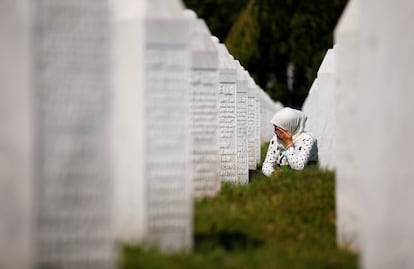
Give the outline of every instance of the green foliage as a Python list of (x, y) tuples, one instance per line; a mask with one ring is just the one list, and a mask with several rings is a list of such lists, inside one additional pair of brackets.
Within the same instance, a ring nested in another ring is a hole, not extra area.
[(260, 163), (257, 164), (257, 170), (260, 171), (261, 171), (263, 162), (264, 162), (267, 152), (270, 142), (266, 142), (261, 145), (261, 149), (260, 153), (261, 153), (260, 159)]
[[(273, 99), (281, 101), (284, 105), (293, 107), (300, 108), (316, 75), (317, 71), (326, 52), (333, 44), (333, 30), (348, 0), (249, 0), (185, 0), (184, 2), (198, 13), (200, 17), (205, 19), (213, 34), (219, 36), (220, 40), (224, 40), (229, 50), (253, 76), (258, 84), (269, 93)], [(290, 83), (287, 74), (288, 66), (293, 67), (293, 83)]]
[(239, 269), (248, 268), (266, 269), (275, 268), (336, 268), (357, 268), (357, 259), (355, 255), (337, 248), (335, 242), (335, 236), (334, 173), (319, 171), (314, 167), (299, 171), (295, 171), (288, 168), (282, 168), (278, 177), (266, 178), (261, 173), (257, 173), (248, 185), (223, 184), (221, 192), (215, 198), (207, 198), (196, 202), (194, 214), (194, 250), (192, 254), (180, 253), (172, 255), (163, 255), (154, 249), (150, 250), (135, 246), (125, 246), (121, 263), (123, 269), (142, 268), (235, 268)]
[(233, 25), (231, 29), (229, 34), (226, 39), (226, 43), (228, 50), (232, 52), (233, 56), (237, 59), (242, 63), (247, 63), (252, 62), (256, 60), (260, 57), (260, 53), (258, 44), (259, 38), (259, 33), (257, 30), (259, 26), (256, 14), (257, 12), (257, 6), (255, 6), (253, 1), (250, 1), (249, 5), (243, 10), (238, 19)]
[(186, 7), (195, 11), (199, 17), (204, 19), (209, 27), (212, 34), (216, 36), (222, 41), (224, 41), (230, 29), (239, 16), (240, 12), (244, 9), (248, 2), (248, 0), (184, 0)]

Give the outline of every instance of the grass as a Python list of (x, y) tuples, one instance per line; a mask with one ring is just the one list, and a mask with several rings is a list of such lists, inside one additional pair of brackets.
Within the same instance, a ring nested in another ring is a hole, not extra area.
[(221, 192), (215, 197), (201, 200), (195, 203), (194, 218), (194, 249), (191, 254), (179, 253), (172, 255), (164, 255), (153, 249), (149, 250), (139, 246), (125, 246), (121, 260), (121, 267), (125, 269), (140, 268), (253, 268), (257, 269), (284, 268), (357, 268), (357, 257), (353, 254), (337, 248), (335, 243), (334, 176), (332, 172), (320, 171), (315, 166), (301, 171), (296, 171), (286, 168), (280, 170), (278, 177), (266, 178), (260, 172), (254, 173), (249, 185), (243, 186), (239, 185), (223, 184)]

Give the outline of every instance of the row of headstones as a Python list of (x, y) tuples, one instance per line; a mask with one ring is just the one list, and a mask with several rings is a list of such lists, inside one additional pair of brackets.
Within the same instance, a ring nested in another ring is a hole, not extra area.
[(401, 0), (392, 1), (380, 0), (371, 1), (350, 0), (335, 30), (335, 46), (326, 55), (305, 105), (304, 109), (314, 120), (310, 124), (311, 131), (319, 134), (320, 158), (323, 166), (336, 169), (336, 209), (337, 241), (340, 246), (352, 249), (360, 253), (360, 266), (367, 269), (376, 268), (414, 268), (414, 215), (412, 207), (414, 203), (414, 167), (412, 163), (414, 128), (412, 124), (413, 118), (414, 77), (412, 73), (414, 35), (410, 27), (414, 22), (414, 2)]
[(271, 118), (282, 106), (279, 102), (275, 102), (257, 85), (250, 75), (228, 51), (224, 44), (220, 44), (218, 39), (211, 34), (203, 19), (198, 19), (193, 10), (186, 10), (183, 15), (190, 22), (191, 34), (191, 94), (190, 107), (192, 138), (192, 147), (194, 198), (215, 195), (219, 190), (222, 182), (229, 182), (247, 184), (249, 180), (248, 175), (248, 170), (255, 170), (260, 160), (260, 145), (265, 141), (269, 141), (273, 134), (273, 127), (270, 123)]
[(0, 101), (0, 268), (113, 268), (120, 244), (143, 242), (167, 251), (192, 249), (192, 207), (194, 198), (214, 195), (219, 191), (221, 182), (248, 183), (248, 169), (255, 169), (260, 157), (260, 143), (271, 138), (273, 132), (269, 121), (281, 105), (272, 101), (255, 83), (248, 73), (210, 33), (204, 22), (189, 11), (185, 11), (180, 1), (153, 1), (35, 0), (5, 0), (0, 2), (0, 59), (1, 96)]

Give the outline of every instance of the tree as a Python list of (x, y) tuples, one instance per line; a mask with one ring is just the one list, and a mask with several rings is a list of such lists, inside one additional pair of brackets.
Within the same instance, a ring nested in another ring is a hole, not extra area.
[(213, 34), (218, 35), (221, 40), (225, 34), (225, 43), (229, 50), (251, 74), (259, 85), (275, 100), (281, 101), (285, 105), (301, 109), (302, 104), (305, 99), (326, 51), (333, 46), (333, 31), (338, 19), (344, 8), (347, 0), (251, 0), (247, 1), (231, 0), (187, 0), (186, 3), (198, 13), (200, 17), (205, 18)]
[(197, 13), (198, 17), (203, 18), (208, 26), (212, 34), (218, 37), (222, 41), (224, 41), (230, 29), (239, 16), (242, 11), (246, 6), (249, 0), (183, 0), (187, 8), (192, 9)]

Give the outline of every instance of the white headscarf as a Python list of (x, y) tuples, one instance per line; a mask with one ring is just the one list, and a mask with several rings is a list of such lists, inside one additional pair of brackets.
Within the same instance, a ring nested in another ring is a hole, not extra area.
[(276, 112), (271, 121), (272, 124), (287, 130), (291, 133), (293, 142), (294, 143), (304, 134), (305, 124), (306, 124), (307, 116), (302, 112), (298, 110), (286, 107)]

